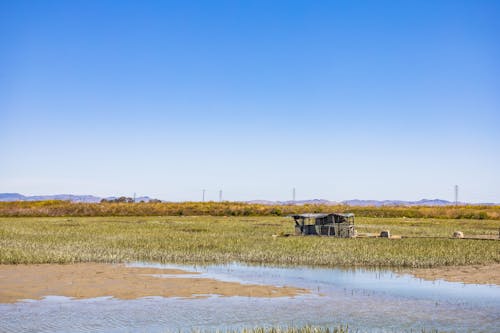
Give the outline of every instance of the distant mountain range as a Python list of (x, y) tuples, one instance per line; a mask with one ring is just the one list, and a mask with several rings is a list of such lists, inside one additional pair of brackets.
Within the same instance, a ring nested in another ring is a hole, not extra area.
[[(456, 203), (440, 199), (424, 199), (417, 201), (387, 200), (362, 200), (356, 199), (337, 202), (323, 199), (314, 199), (310, 200), (282, 201), (255, 200), (245, 202), (252, 204), (275, 205), (303, 205), (307, 204), (326, 205), (337, 205), (362, 206), (442, 206), (453, 205)], [(17, 193), (0, 193), (0, 201), (32, 201), (55, 200), (60, 200), (83, 203), (99, 203), (102, 199), (111, 200), (117, 199), (119, 197), (99, 197), (91, 195), (83, 195), (63, 194), (51, 195), (27, 196)], [(136, 197), (136, 202), (156, 200), (146, 196)], [(476, 205), (497, 205), (493, 203), (477, 203)], [(459, 202), (461, 205), (467, 203)]]
[[(249, 201), (249, 203), (253, 203), (269, 205), (303, 205), (307, 204), (328, 205), (338, 205), (361, 206), (378, 206), (376, 207), (385, 206), (440, 206), (453, 205), (456, 203), (440, 199), (424, 199), (417, 201), (388, 200), (362, 200), (356, 199), (337, 202), (323, 199), (314, 199), (312, 200), (282, 201), (269, 201), (261, 200)], [(458, 204), (466, 204), (461, 202)]]
[[(343, 201), (342, 204), (353, 206), (440, 206), (453, 205), (456, 203), (445, 200), (439, 199), (422, 199), (418, 201), (412, 201), (390, 200), (385, 200), (381, 201), (373, 200), (361, 200), (355, 199), (351, 200)], [(459, 204), (464, 204), (466, 203), (459, 202)]]
[[(0, 202), (3, 201), (5, 202), (10, 201), (34, 201), (55, 200), (59, 200), (75, 202), (80, 203), (99, 203), (102, 199), (111, 200), (117, 199), (119, 197), (99, 197), (91, 195), (83, 195), (63, 194), (51, 195), (29, 196), (25, 196), (21, 194), (17, 193), (0, 193)], [(147, 196), (143, 196), (139, 197), (136, 197), (136, 202), (142, 202), (140, 201), (148, 202), (153, 199)]]

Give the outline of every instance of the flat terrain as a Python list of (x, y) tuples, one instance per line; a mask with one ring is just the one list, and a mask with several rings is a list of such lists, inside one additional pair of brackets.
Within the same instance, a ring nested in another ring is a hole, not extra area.
[(142, 267), (127, 267), (121, 264), (117, 265), (86, 263), (68, 265), (52, 264), (30, 265), (0, 265), (0, 303), (12, 303), (25, 299), (40, 299), (46, 296), (55, 295), (82, 299), (109, 296), (120, 299), (133, 299), (150, 296), (193, 298), (208, 297), (205, 295), (257, 297), (288, 297), (308, 293), (306, 289), (250, 284), (243, 284), (236, 282), (230, 282), (207, 278), (197, 277), (198, 273), (189, 272), (176, 269), (166, 269)]
[(195, 202), (127, 203), (123, 202), (117, 203), (78, 203), (56, 200), (48, 200), (44, 201), (26, 201), (0, 202), (0, 216), (7, 217), (37, 217), (84, 216), (88, 217), (103, 216), (113, 217), (118, 216), (213, 216), (288, 216), (292, 214), (329, 212), (352, 213), (359, 217), (396, 218), (402, 217), (413, 218), (422, 218), (500, 220), (500, 206), (485, 205), (487, 206), (471, 205), (447, 206), (382, 206), (378, 207), (370, 206), (322, 205), (274, 205), (252, 204), (241, 202)]
[(438, 279), (453, 282), (459, 282), (475, 284), (493, 284), (500, 285), (500, 264), (492, 264), (490, 265), (454, 266), (448, 266), (433, 268), (422, 268), (412, 269), (407, 272), (418, 278), (429, 280), (434, 280)]
[(395, 218), (356, 218), (358, 232), (378, 232), (383, 229), (389, 229), (394, 234), (419, 237), (443, 237), (439, 238), (406, 238), (397, 240), (379, 239), (341, 239), (322, 237), (280, 237), (273, 239), (272, 234), (293, 233), (293, 220), (283, 217), (179, 217), (10, 217), (0, 218), (0, 264), (21, 264), (96, 262), (125, 262), (140, 261), (186, 263), (219, 263), (237, 261), (249, 263), (306, 265), (414, 268), (426, 268), (446, 266), (481, 265), (500, 263), (500, 240), (460, 240), (447, 238), (456, 230), (462, 230), (466, 236), (483, 235), (495, 237), (500, 227), (500, 220), (423, 219)]

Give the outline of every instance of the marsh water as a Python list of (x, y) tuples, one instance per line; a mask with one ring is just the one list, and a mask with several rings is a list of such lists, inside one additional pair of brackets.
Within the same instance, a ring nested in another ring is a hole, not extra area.
[(473, 331), (500, 332), (500, 286), (480, 285), (421, 280), (408, 275), (401, 275), (390, 271), (357, 269), (327, 269), (323, 268), (250, 266), (239, 264), (203, 266), (168, 265), (137, 263), (131, 265), (166, 268), (178, 268), (202, 273), (192, 278), (206, 277), (224, 281), (233, 281), (242, 283), (300, 287), (311, 290), (310, 294), (291, 297), (267, 298), (241, 297), (220, 297), (213, 295), (196, 299), (151, 297), (132, 300), (119, 300), (111, 297), (77, 300), (63, 297), (51, 296), (41, 300), (27, 300), (12, 304), (0, 304), (0, 332), (161, 332), (202, 330), (203, 331), (248, 328), (259, 326), (289, 326), (316, 325), (334, 327), (347, 324), (352, 331), (387, 332), (433, 330), (468, 332)]

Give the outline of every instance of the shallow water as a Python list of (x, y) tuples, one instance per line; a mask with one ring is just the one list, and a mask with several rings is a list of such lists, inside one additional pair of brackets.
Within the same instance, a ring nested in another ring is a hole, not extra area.
[(500, 286), (470, 285), (440, 281), (424, 281), (408, 275), (399, 275), (389, 271), (357, 269), (353, 270), (308, 268), (300, 267), (287, 268), (263, 266), (248, 266), (239, 264), (204, 266), (145, 264), (138, 263), (132, 265), (183, 269), (202, 273), (191, 277), (207, 277), (225, 281), (256, 284), (285, 285), (311, 289), (311, 294), (294, 297), (274, 298), (225, 297), (211, 296), (199, 299), (187, 299), (152, 297), (133, 300), (117, 300), (109, 297), (83, 300), (73, 300), (63, 297), (48, 297), (40, 301), (25, 301), (12, 304), (0, 304), (0, 332), (154, 332), (226, 329), (261, 326), (317, 325), (336, 326), (343, 323), (356, 330), (375, 332), (397, 332), (404, 330), (434, 329), (461, 332), (477, 331), (500, 332)]

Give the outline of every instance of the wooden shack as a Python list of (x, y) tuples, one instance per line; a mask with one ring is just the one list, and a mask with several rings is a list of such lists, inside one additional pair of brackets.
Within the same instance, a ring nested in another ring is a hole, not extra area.
[(331, 213), (324, 213), (320, 214), (303, 214), (291, 215), (295, 222), (295, 235), (319, 235), (346, 238), (350, 238), (355, 236), (354, 218), (354, 214), (350, 213), (349, 214)]

